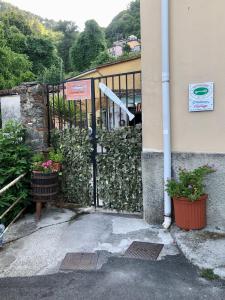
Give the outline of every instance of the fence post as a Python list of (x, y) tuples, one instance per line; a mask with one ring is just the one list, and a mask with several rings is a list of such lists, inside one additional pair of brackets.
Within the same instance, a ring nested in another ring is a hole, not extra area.
[(91, 91), (92, 109), (92, 137), (93, 149), (92, 154), (93, 172), (93, 200), (95, 208), (96, 208), (97, 204), (97, 164), (96, 160), (97, 150), (96, 131), (96, 112), (95, 93), (95, 81), (92, 77), (91, 82)]

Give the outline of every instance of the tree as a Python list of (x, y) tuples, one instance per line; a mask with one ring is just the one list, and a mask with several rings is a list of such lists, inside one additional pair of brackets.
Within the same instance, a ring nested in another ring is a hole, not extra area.
[(70, 53), (71, 61), (72, 65), (75, 69), (76, 70), (80, 72), (90, 67), (91, 63), (95, 60), (100, 53), (106, 49), (106, 45), (104, 33), (95, 20), (90, 20), (85, 23), (85, 29), (79, 36), (74, 44), (71, 48)]
[(116, 58), (111, 55), (106, 51), (104, 51), (100, 53), (92, 63), (91, 66), (91, 68), (95, 68), (95, 67), (103, 64), (108, 63), (115, 61), (116, 61)]
[(135, 0), (130, 3), (130, 4), (127, 10), (125, 10), (119, 13), (112, 21), (106, 29), (106, 37), (108, 45), (111, 46), (114, 41), (121, 39), (126, 38), (130, 35), (134, 35), (140, 38), (140, 0)]
[(39, 75), (46, 69), (44, 68), (50, 68), (59, 58), (57, 55), (56, 49), (54, 45), (50, 39), (43, 37), (39, 37), (31, 35), (27, 37), (26, 48), (25, 53), (33, 64), (32, 66), (32, 70), (34, 74)]
[(130, 48), (129, 44), (125, 44), (123, 48), (123, 52), (124, 54), (128, 53), (128, 55), (131, 51), (131, 46)]
[(29, 24), (28, 20), (22, 12), (14, 10), (9, 10), (11, 11), (7, 11), (1, 14), (1, 22), (6, 26), (4, 27), (8, 28), (12, 26), (16, 27), (21, 33), (25, 35), (29, 35), (32, 34), (32, 30)]
[[(28, 14), (22, 12), (18, 10), (13, 10), (2, 12), (0, 15), (0, 37), (2, 37), (0, 42), (0, 46), (7, 47), (4, 49), (11, 49), (12, 53), (19, 54), (24, 54), (23, 58), (30, 61), (29, 67), (33, 74), (35, 74), (36, 78), (42, 77), (46, 73), (46, 69), (50, 70), (52, 66), (58, 69), (61, 62), (59, 56), (57, 55), (57, 51), (53, 37), (53, 35), (50, 35), (48, 30), (39, 22), (37, 18), (32, 17)], [(23, 56), (15, 56), (18, 58)]]
[(31, 64), (27, 57), (25, 55), (16, 53), (9, 48), (7, 47), (0, 47), (0, 71), (1, 69), (0, 76), (0, 89), (12, 88), (13, 87), (25, 81), (29, 81), (34, 79), (34, 76), (31, 71)]
[(61, 32), (63, 36), (62, 37), (57, 47), (58, 49), (59, 55), (63, 60), (64, 64), (65, 72), (69, 72), (71, 70), (70, 55), (69, 53), (70, 49), (74, 43), (78, 36), (78, 28), (76, 24), (74, 22), (70, 21), (59, 21), (55, 28), (55, 30)]

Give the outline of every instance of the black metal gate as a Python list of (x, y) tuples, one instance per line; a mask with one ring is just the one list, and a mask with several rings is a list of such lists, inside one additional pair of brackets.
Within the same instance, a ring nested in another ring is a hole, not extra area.
[[(102, 207), (98, 196), (97, 177), (97, 167), (96, 158), (99, 153), (103, 153), (103, 149), (98, 145), (96, 136), (97, 128), (104, 129), (110, 131), (121, 127), (130, 126), (134, 126), (142, 122), (142, 107), (141, 84), (141, 71), (109, 75), (95, 78), (77, 78), (71, 79), (57, 85), (47, 85), (47, 101), (48, 113), (49, 143), (50, 145), (50, 138), (51, 130), (56, 128), (62, 130), (69, 128), (86, 128), (90, 130), (90, 135), (93, 145), (92, 157), (93, 175), (93, 205), (96, 207)], [(126, 113), (116, 104), (103, 94), (99, 87), (100, 81), (108, 87), (118, 96), (129, 111), (135, 115), (135, 118), (130, 122)], [(76, 94), (76, 100), (70, 100), (69, 89)], [(81, 96), (79, 100), (79, 92)], [(90, 96), (85, 97), (86, 94)]]

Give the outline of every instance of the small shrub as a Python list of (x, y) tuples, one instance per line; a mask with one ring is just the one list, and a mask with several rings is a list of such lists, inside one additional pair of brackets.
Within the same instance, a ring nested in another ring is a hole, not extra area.
[(216, 280), (220, 278), (218, 275), (214, 274), (214, 273), (212, 269), (202, 269), (201, 272), (201, 277), (202, 277), (208, 280)]
[(166, 185), (166, 190), (171, 198), (175, 197), (179, 198), (180, 197), (184, 197), (188, 198), (192, 202), (197, 200), (205, 193), (204, 188), (204, 182), (205, 176), (216, 171), (211, 167), (207, 165), (206, 165), (189, 171), (185, 169), (180, 169), (178, 177), (178, 180), (174, 179), (168, 180), (167, 184)]
[[(13, 180), (20, 175), (29, 171), (30, 167), (30, 161), (31, 153), (29, 147), (25, 143), (25, 131), (24, 127), (20, 124), (15, 122), (8, 122), (3, 129), (0, 129), (0, 189), (5, 186)], [(28, 183), (27, 179), (22, 179), (13, 187), (0, 196), (0, 216), (17, 198), (21, 197), (21, 202), (17, 205), (14, 208), (6, 217), (5, 219), (0, 221), (7, 225), (10, 220), (25, 206), (28, 199)]]

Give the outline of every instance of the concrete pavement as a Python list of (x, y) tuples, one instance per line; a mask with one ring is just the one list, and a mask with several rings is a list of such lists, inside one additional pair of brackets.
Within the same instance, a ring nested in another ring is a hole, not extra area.
[(111, 257), (101, 270), (95, 271), (84, 272), (79, 271), (66, 274), (60, 273), (52, 275), (18, 278), (8, 278), (0, 279), (0, 300), (37, 300), (41, 299), (48, 300), (119, 300), (181, 300), (198, 300), (202, 299), (207, 300), (225, 300), (225, 289), (224, 282), (220, 281), (214, 281), (210, 282), (200, 277), (196, 268), (189, 263), (181, 254), (174, 256), (168, 256), (164, 259), (160, 261), (146, 261), (134, 259), (127, 259), (119, 257)]

